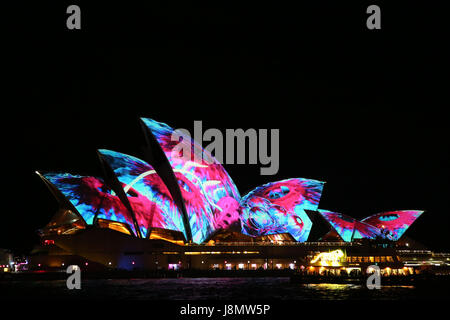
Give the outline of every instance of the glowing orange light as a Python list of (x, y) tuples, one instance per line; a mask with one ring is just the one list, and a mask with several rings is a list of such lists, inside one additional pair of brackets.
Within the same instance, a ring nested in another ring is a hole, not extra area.
[(322, 266), (340, 266), (342, 265), (341, 260), (342, 260), (344, 256), (344, 252), (342, 250), (338, 249), (330, 252), (323, 252), (319, 253), (315, 258), (311, 260), (311, 263), (318, 263)]

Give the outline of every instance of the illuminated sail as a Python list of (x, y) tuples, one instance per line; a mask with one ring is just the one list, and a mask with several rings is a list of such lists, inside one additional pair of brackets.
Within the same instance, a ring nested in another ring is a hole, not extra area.
[(258, 236), (288, 232), (298, 241), (302, 242), (307, 240), (312, 226), (312, 222), (304, 210), (317, 210), (323, 188), (324, 183), (319, 181), (300, 178), (295, 178), (266, 184), (255, 189), (245, 196), (241, 201), (242, 211), (242, 232), (247, 235)]
[(318, 209), (319, 212), (333, 228), (339, 235), (344, 241), (349, 242), (355, 239), (360, 239), (364, 238), (369, 239), (374, 239), (379, 236), (381, 236), (381, 233), (379, 229), (366, 223), (357, 220), (353, 218), (343, 214), (326, 210)]
[(388, 238), (395, 241), (399, 239), (411, 225), (424, 211), (414, 210), (400, 210), (394, 211), (384, 212), (372, 215), (360, 221), (370, 224), (380, 229), (383, 235)]
[[(147, 118), (142, 118), (143, 123), (148, 127), (166, 156), (178, 181), (186, 208), (194, 242), (199, 243), (206, 239), (215, 231), (239, 222), (239, 205), (240, 195), (231, 178), (220, 163), (216, 159), (193, 140), (185, 136), (181, 139), (173, 141), (174, 130), (167, 125)], [(177, 152), (183, 150), (189, 150), (193, 152), (189, 155)]]
[[(128, 195), (133, 207), (133, 211), (143, 213), (139, 216), (138, 221), (142, 234), (147, 235), (148, 228), (161, 228), (179, 231), (185, 233), (185, 231), (181, 215), (170, 194), (166, 186), (161, 179), (152, 166), (142, 160), (132, 156), (113, 151), (103, 149), (98, 151), (109, 164), (120, 182), (124, 184), (124, 190)], [(133, 206), (132, 196), (129, 191), (133, 189), (148, 199), (149, 206), (142, 208), (137, 206)]]
[[(99, 218), (109, 220), (121, 222), (128, 224), (132, 231), (136, 234), (133, 214), (129, 211), (115, 194), (104, 182), (101, 178), (64, 174), (47, 173), (43, 175), (46, 179), (56, 187), (73, 205), (81, 215), (87, 224), (93, 224), (95, 218)], [(133, 190), (137, 196), (131, 201), (136, 205), (144, 207), (149, 205), (148, 201), (144, 196), (140, 195), (137, 191)]]

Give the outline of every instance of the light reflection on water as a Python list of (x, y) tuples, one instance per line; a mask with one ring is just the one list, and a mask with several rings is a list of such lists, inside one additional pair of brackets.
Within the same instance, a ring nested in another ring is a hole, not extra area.
[(322, 283), (320, 284), (303, 284), (299, 285), (302, 289), (298, 292), (301, 292), (302, 298), (307, 297), (314, 300), (318, 299), (323, 300), (403, 300), (424, 298), (425, 292), (417, 289), (413, 286), (407, 286), (395, 285), (383, 286), (378, 290), (369, 290), (366, 286), (359, 284), (340, 284)]
[(9, 297), (52, 299), (102, 299), (155, 300), (165, 299), (174, 300), (219, 300), (240, 299), (259, 300), (263, 299), (292, 300), (359, 300), (363, 299), (376, 300), (431, 299), (438, 298), (439, 293), (429, 289), (418, 289), (413, 286), (384, 286), (379, 290), (369, 290), (361, 284), (303, 284), (291, 283), (289, 278), (189, 278), (169, 279), (121, 279), (99, 280), (82, 280), (82, 290), (67, 290), (65, 280), (47, 281), (16, 281), (0, 284), (0, 290), (8, 293)]
[(326, 283), (322, 283), (320, 284), (305, 284), (304, 286), (307, 288), (323, 290), (323, 289), (328, 290), (343, 290), (354, 289), (358, 289), (362, 287), (361, 285), (349, 284), (336, 284)]

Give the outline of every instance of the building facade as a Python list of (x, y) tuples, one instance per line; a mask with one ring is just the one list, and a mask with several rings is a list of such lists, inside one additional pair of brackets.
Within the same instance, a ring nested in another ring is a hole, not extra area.
[[(118, 152), (102, 149), (97, 152), (104, 172), (103, 177), (84, 176), (62, 173), (38, 173), (58, 202), (60, 209), (40, 232), (42, 244), (33, 251), (30, 261), (30, 269), (58, 268), (75, 263), (90, 268), (106, 268), (156, 270), (184, 269), (213, 270), (295, 270), (308, 273), (364, 271), (370, 265), (378, 265), (388, 272), (414, 272), (413, 267), (405, 266), (396, 249), (396, 245), (408, 228), (424, 212), (417, 210), (401, 210), (378, 213), (359, 220), (340, 213), (318, 208), (325, 182), (309, 179), (295, 178), (264, 184), (242, 197), (233, 181), (219, 161), (188, 136), (174, 142), (174, 130), (166, 124), (143, 118), (141, 123), (147, 143), (144, 160)], [(192, 150), (190, 157), (173, 150)]]

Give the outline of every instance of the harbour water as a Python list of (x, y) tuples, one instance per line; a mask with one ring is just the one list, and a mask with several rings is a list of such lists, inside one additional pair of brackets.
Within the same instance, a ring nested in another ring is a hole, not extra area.
[(449, 290), (425, 286), (382, 285), (381, 289), (370, 290), (362, 284), (306, 284), (292, 283), (288, 277), (253, 278), (183, 278), (145, 279), (126, 279), (82, 280), (80, 290), (67, 290), (66, 280), (22, 280), (0, 281), (0, 294), (3, 299), (64, 300), (155, 300), (188, 300), (192, 301), (211, 300), (340, 300), (450, 300)]

